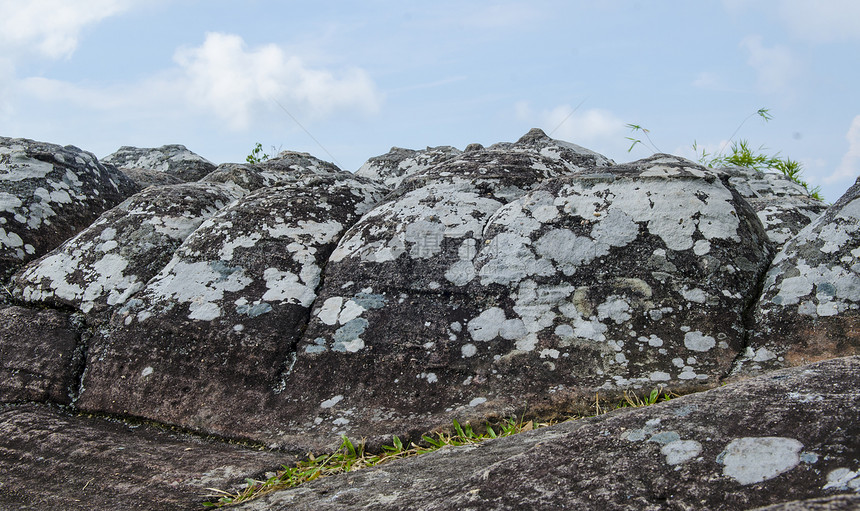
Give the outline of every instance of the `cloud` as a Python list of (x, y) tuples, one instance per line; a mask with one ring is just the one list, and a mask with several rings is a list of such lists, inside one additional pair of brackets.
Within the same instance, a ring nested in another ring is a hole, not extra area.
[(607, 147), (616, 151), (624, 145), (625, 123), (611, 112), (597, 108), (579, 111), (568, 105), (560, 105), (550, 110), (534, 111), (527, 102), (520, 102), (515, 105), (516, 115), (519, 119), (540, 127), (551, 137), (568, 141), (587, 147), (605, 151)]
[(81, 30), (86, 26), (122, 12), (130, 8), (134, 2), (129, 0), (29, 0), (25, 2), (18, 0), (0, 0), (0, 48), (6, 52), (35, 51), (42, 56), (54, 59), (68, 57), (74, 52), (77, 47)]
[(792, 83), (799, 74), (800, 64), (787, 48), (779, 46), (767, 47), (763, 45), (761, 36), (750, 36), (745, 38), (740, 42), (740, 46), (748, 52), (748, 64), (756, 70), (758, 87), (763, 93), (774, 94), (792, 94)]
[(849, 146), (848, 150), (843, 157), (835, 172), (823, 179), (824, 183), (829, 184), (849, 179), (856, 179), (860, 172), (860, 114), (853, 119), (846, 136)]
[(383, 98), (367, 73), (359, 68), (349, 68), (338, 73), (309, 66), (300, 57), (287, 55), (279, 46), (272, 44), (248, 49), (240, 36), (220, 33), (208, 33), (203, 44), (199, 47), (183, 48), (177, 51), (174, 58), (182, 73), (181, 81), (184, 94), (195, 105), (230, 121), (238, 130), (248, 126), (255, 109), (271, 106), (273, 100), (298, 106), (312, 117), (328, 116), (334, 111), (353, 110), (374, 114), (380, 107)]
[(860, 39), (860, 3), (855, 0), (818, 0), (813, 2), (806, 0), (783, 0), (780, 4), (778, 11), (780, 17), (794, 34), (803, 38), (818, 42), (829, 42), (839, 40), (855, 40)]

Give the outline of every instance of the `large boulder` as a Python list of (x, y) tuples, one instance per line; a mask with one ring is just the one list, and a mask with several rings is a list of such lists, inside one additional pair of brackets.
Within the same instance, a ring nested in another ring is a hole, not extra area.
[[(736, 510), (813, 498), (837, 500), (833, 495), (856, 492), (860, 483), (860, 423), (856, 417), (860, 401), (860, 357), (850, 357), (782, 371), (656, 405), (578, 420), (478, 444), (444, 448), (439, 451), (341, 475), (320, 479), (296, 488), (273, 493), (238, 507), (243, 511), (270, 510), (396, 510), (425, 511), (448, 510), (572, 509), (637, 510), (685, 509)], [(853, 509), (857, 507), (777, 507), (773, 509)]]
[(291, 151), (283, 151), (275, 157), (256, 164), (245, 164), (229, 163), (220, 165), (201, 180), (205, 182), (231, 184), (252, 191), (284, 182), (298, 182), (313, 176), (339, 175), (343, 172), (334, 164), (316, 158), (307, 153)]
[(210, 217), (181, 244), (165, 267), (137, 294), (126, 302), (90, 342), (82, 394), (77, 404), (84, 410), (135, 415), (225, 436), (268, 440), (279, 436), (286, 412), (279, 408), (280, 393), (288, 390), (291, 397), (298, 397), (305, 389), (285, 389), (281, 376), (291, 368), (295, 346), (306, 324), (327, 259), (343, 233), (385, 193), (379, 186), (345, 172), (328, 174), (308, 174), (297, 180), (259, 189)]
[(744, 376), (778, 368), (841, 356), (860, 354), (860, 178), (856, 183), (832, 206), (787, 243), (773, 260), (755, 310), (754, 329), (743, 357), (739, 358), (733, 371), (734, 376)]
[(309, 404), (285, 426), (320, 435), (335, 431), (372, 439), (388, 433), (413, 434), (459, 418), (517, 414), (525, 408), (547, 414), (577, 414), (596, 392), (613, 393), (662, 385), (686, 391), (717, 385), (743, 346), (745, 312), (754, 300), (758, 282), (771, 256), (765, 232), (748, 204), (715, 173), (681, 158), (659, 155), (627, 165), (605, 167), (593, 158), (590, 167), (574, 173), (544, 157), (552, 151), (505, 147), (468, 153), (404, 181), (389, 201), (374, 209), (346, 234), (331, 258), (313, 316), (299, 347), (288, 386), (305, 389), (302, 398)]
[(84, 367), (85, 350), (81, 338), (80, 318), (55, 310), (37, 310), (14, 306), (0, 308), (0, 402), (50, 402), (69, 405), (79, 392), (80, 377)]
[(203, 182), (147, 188), (105, 213), (89, 227), (53, 251), (23, 268), (14, 278), (13, 294), (20, 300), (60, 307), (75, 307), (95, 318), (124, 303), (137, 292), (170, 261), (173, 253), (186, 238), (204, 221), (243, 195), (241, 188)]
[(113, 207), (138, 190), (135, 184), (112, 166), (100, 163), (94, 155), (72, 146), (61, 146), (29, 140), (0, 137), (0, 279), (17, 267), (48, 252), (89, 225), (104, 211)]
[(212, 488), (230, 487), (247, 477), (260, 478), (263, 474), (295, 460), (291, 456), (194, 436), (151, 425), (100, 419), (75, 415), (59, 409), (33, 405), (0, 408), (0, 509), (41, 511), (47, 509), (80, 510), (137, 510), (184, 511), (203, 508), (201, 503), (218, 497), (205, 498)]
[(405, 179), (413, 175), (424, 171), (436, 165), (461, 154), (460, 150), (450, 146), (440, 146), (438, 147), (428, 147), (424, 150), (416, 150), (394, 147), (386, 154), (370, 158), (356, 171), (356, 175), (380, 182), (390, 189), (396, 188)]
[[(112, 164), (122, 170), (133, 170), (130, 174), (138, 179), (142, 187), (157, 184), (171, 184), (177, 179), (183, 182), (196, 181), (215, 169), (216, 165), (187, 149), (184, 145), (172, 144), (154, 148), (140, 148), (129, 146), (124, 146), (101, 160), (104, 162)], [(167, 174), (174, 177), (170, 178), (159, 177), (157, 173)]]

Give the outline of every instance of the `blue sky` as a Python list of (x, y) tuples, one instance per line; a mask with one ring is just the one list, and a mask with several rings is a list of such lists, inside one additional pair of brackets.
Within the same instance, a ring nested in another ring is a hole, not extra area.
[[(216, 163), (242, 161), (258, 141), (266, 148), (306, 151), (350, 171), (393, 146), (412, 148), (515, 140), (533, 127), (607, 155), (620, 163), (648, 156), (656, 150), (694, 158), (691, 144), (716, 152), (743, 122), (736, 136), (803, 162), (807, 181), (821, 187), (825, 199), (834, 201), (860, 176), (860, 3), (855, 0), (592, 1), (449, 1), (419, 2), (376, 0), (354, 2), (171, 0), (0, 0), (0, 135), (75, 145), (103, 157), (124, 145), (151, 147), (178, 142)], [(630, 122), (648, 128), (655, 148), (639, 143), (630, 153), (628, 136), (645, 139), (625, 126)], [(751, 115), (762, 107), (771, 109), (770, 123)]]

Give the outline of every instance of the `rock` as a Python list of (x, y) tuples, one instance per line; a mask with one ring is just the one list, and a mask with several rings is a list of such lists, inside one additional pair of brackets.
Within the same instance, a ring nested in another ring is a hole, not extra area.
[[(124, 146), (102, 160), (113, 165), (122, 170), (131, 169), (141, 169), (148, 172), (131, 174), (146, 177), (152, 171), (164, 173), (175, 176), (184, 182), (197, 181), (216, 168), (215, 164), (187, 149), (184, 145), (174, 144), (162, 146), (158, 148), (140, 148), (128, 146)], [(141, 182), (145, 185), (154, 182), (150, 177)]]
[(760, 219), (770, 240), (779, 248), (789, 239), (799, 233), (802, 228), (821, 215), (828, 208), (825, 203), (810, 196), (806, 189), (780, 173), (763, 172), (741, 167), (725, 167), (718, 170), (729, 175), (729, 182), (749, 203)]
[(833, 496), (789, 502), (765, 507), (758, 508), (753, 511), (855, 511), (860, 508), (860, 494), (844, 494)]
[(787, 243), (772, 261), (762, 292), (755, 310), (754, 329), (744, 354), (736, 363), (732, 373), (736, 377), (746, 376), (777, 368), (797, 365), (840, 356), (860, 354), (860, 178), (833, 206)]
[(440, 146), (438, 147), (428, 147), (424, 150), (418, 151), (396, 147), (392, 147), (388, 153), (371, 158), (360, 167), (355, 174), (382, 183), (390, 189), (396, 188), (405, 179), (461, 154), (459, 150), (450, 146)]
[(137, 509), (180, 510), (201, 509), (210, 488), (228, 488), (247, 477), (261, 477), (264, 472), (274, 470), (295, 459), (287, 455), (246, 448), (211, 439), (205, 439), (144, 424), (131, 424), (73, 415), (58, 409), (33, 405), (0, 408), (0, 506), (4, 509), (29, 510), (61, 509), (68, 510), (120, 510)]
[(524, 408), (547, 414), (576, 414), (593, 401), (595, 392), (614, 393), (663, 385), (685, 391), (716, 385), (744, 345), (744, 313), (755, 299), (756, 285), (768, 265), (769, 251), (765, 233), (748, 205), (715, 174), (684, 159), (660, 155), (626, 165), (607, 167), (586, 153), (580, 157), (593, 165), (574, 174), (567, 169), (577, 155), (528, 143), (469, 153), (411, 177), (349, 231), (332, 255), (310, 324), (300, 344), (287, 387), (302, 388), (306, 404), (283, 425), (309, 435), (341, 433), (376, 441), (393, 431), (402, 437), (449, 423), (454, 416), (471, 418), (518, 415)]
[(538, 509), (686, 509), (737, 510), (801, 499), (826, 498), (855, 491), (860, 480), (860, 424), (855, 417), (859, 405), (860, 357), (850, 357), (782, 371), (648, 407), (613, 412), (478, 444), (453, 447), (359, 471), (321, 479), (293, 489), (273, 493), (238, 507), (244, 511), (283, 509), (297, 510), (351, 510), (366, 509), (427, 511), (449, 509), (478, 510)]
[(131, 179), (142, 189), (152, 186), (158, 186), (179, 184), (187, 182), (176, 175), (165, 172), (150, 169), (130, 168), (124, 168), (121, 172)]
[(147, 188), (104, 214), (88, 228), (53, 251), (22, 269), (14, 278), (13, 294), (20, 300), (60, 307), (73, 307), (91, 315), (91, 320), (99, 316), (109, 316), (109, 311), (123, 304), (138, 291), (170, 261), (173, 253), (188, 236), (204, 221), (243, 195), (244, 189), (203, 182)]
[(69, 405), (77, 394), (85, 355), (83, 345), (78, 341), (81, 337), (78, 318), (70, 318), (69, 314), (54, 310), (35, 310), (12, 306), (0, 308), (0, 402), (50, 402)]
[(124, 175), (111, 166), (100, 163), (94, 155), (72, 146), (64, 147), (30, 140), (0, 137), (0, 280), (17, 267), (46, 253), (86, 227), (104, 211), (111, 208), (138, 190), (136, 185)]
[[(219, 165), (215, 170), (201, 180), (208, 182), (233, 184), (246, 190), (251, 191), (285, 182), (297, 183), (315, 176), (333, 176), (342, 175), (343, 171), (333, 164), (318, 159), (306, 153), (291, 151), (283, 151), (278, 156), (257, 164), (239, 164), (231, 163)], [(362, 183), (370, 183), (370, 180), (359, 178)]]
[[(302, 179), (259, 189), (209, 218), (182, 243), (166, 266), (114, 315), (111, 324), (101, 329), (89, 346), (83, 392), (77, 404), (83, 410), (134, 415), (228, 437), (269, 440), (285, 428), (281, 423), (288, 412), (280, 408), (283, 372), (290, 370), (295, 345), (308, 319), (325, 263), (344, 231), (385, 194), (380, 187), (343, 171), (337, 174), (305, 175)], [(296, 399), (304, 389), (290, 389), (289, 396)]]

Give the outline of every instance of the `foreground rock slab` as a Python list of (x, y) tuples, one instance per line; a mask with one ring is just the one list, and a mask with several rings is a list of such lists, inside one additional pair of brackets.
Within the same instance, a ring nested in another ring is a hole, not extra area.
[[(646, 510), (679, 509), (737, 510), (856, 492), (860, 486), (860, 427), (856, 411), (860, 403), (860, 357), (847, 357), (784, 370), (665, 403), (572, 422), (470, 446), (450, 448), (282, 491), (241, 506), (241, 510), (339, 510), (556, 509)], [(790, 507), (785, 509), (821, 509)]]
[(69, 415), (61, 410), (34, 405), (0, 408), (0, 508), (22, 510), (62, 509), (67, 510), (97, 510), (157, 509), (163, 511), (201, 509), (209, 488), (222, 488), (248, 477), (254, 477), (293, 460), (282, 454), (255, 450), (171, 432), (144, 425), (130, 426), (122, 423)]

